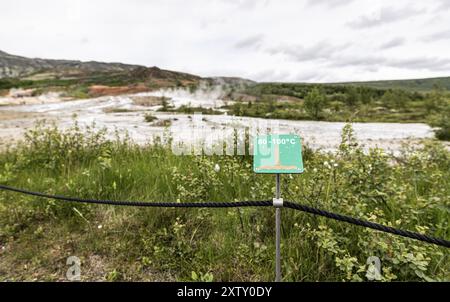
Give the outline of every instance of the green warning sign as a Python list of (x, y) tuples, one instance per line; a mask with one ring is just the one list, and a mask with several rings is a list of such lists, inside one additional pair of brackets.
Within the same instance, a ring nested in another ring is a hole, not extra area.
[(293, 174), (304, 173), (301, 149), (301, 138), (297, 135), (293, 135), (279, 134), (277, 135), (256, 136), (254, 143), (254, 173), (279, 174)]

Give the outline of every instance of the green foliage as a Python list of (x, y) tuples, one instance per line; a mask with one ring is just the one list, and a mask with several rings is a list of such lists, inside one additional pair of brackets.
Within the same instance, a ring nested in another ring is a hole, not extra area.
[(446, 109), (441, 112), (441, 114), (437, 115), (437, 119), (434, 121), (433, 125), (437, 127), (436, 133), (436, 137), (441, 140), (443, 140), (450, 141), (450, 109)]
[(145, 115), (144, 113), (144, 120), (149, 123), (153, 122), (158, 119), (156, 118), (158, 117), (156, 117), (150, 113), (146, 113)]
[(213, 115), (223, 114), (223, 112), (216, 110), (212, 108), (197, 107), (193, 107), (189, 105), (182, 105), (181, 107), (175, 108), (167, 107), (165, 110), (162, 108), (157, 111), (174, 112), (188, 114), (200, 113), (204, 114)]
[(437, 128), (435, 132), (438, 139), (450, 141), (450, 99), (446, 99), (444, 94), (441, 90), (435, 89), (430, 95), (427, 101), (426, 106), (428, 112), (430, 113), (428, 121), (431, 125)]
[(428, 113), (438, 112), (442, 109), (448, 105), (444, 98), (444, 94), (442, 90), (438, 89), (434, 89), (428, 96), (428, 97), (425, 103), (425, 107)]
[(162, 104), (161, 111), (165, 112), (169, 110), (170, 106), (169, 107), (168, 99), (165, 97), (163, 97), (161, 101), (161, 106)]
[(315, 119), (319, 119), (322, 112), (326, 104), (326, 98), (322, 92), (319, 88), (315, 88), (310, 92), (309, 92), (305, 98), (304, 107), (309, 116), (310, 116)]
[(408, 94), (401, 90), (389, 90), (384, 93), (384, 94), (380, 101), (385, 107), (390, 108), (403, 108), (403, 109), (412, 101), (409, 95)]
[(192, 281), (199, 282), (212, 282), (213, 280), (213, 275), (210, 273), (204, 273), (200, 272), (198, 275), (196, 272), (192, 271), (191, 275), (192, 279)]
[(440, 78), (417, 79), (407, 80), (402, 80), (372, 81), (366, 82), (344, 83), (340, 84), (346, 86), (351, 85), (363, 87), (367, 87), (379, 89), (389, 89), (404, 90), (416, 92), (428, 92), (434, 89), (436, 86), (441, 87), (444, 89), (450, 90), (450, 77), (442, 77)]
[(396, 86), (373, 88), (369, 86), (353, 84), (322, 84), (318, 85), (294, 83), (259, 83), (246, 88), (242, 91), (257, 98), (257, 102), (249, 102), (245, 103), (238, 99), (231, 105), (225, 107), (232, 115), (295, 120), (303, 120), (307, 119), (346, 122), (425, 122), (439, 128), (436, 132), (437, 138), (444, 140), (448, 139), (448, 110), (450, 106), (448, 102), (448, 95), (442, 86), (434, 86), (433, 90), (428, 89), (420, 93), (413, 90), (406, 90)]
[(89, 98), (89, 90), (88, 86), (84, 85), (79, 85), (81, 86), (76, 86), (72, 88), (69, 89), (68, 96), (69, 96), (76, 99), (84, 99)]
[[(333, 121), (376, 122), (426, 122), (426, 111), (424, 98), (429, 97), (421, 94), (397, 90), (385, 90), (349, 85), (338, 85), (324, 84), (320, 85), (276, 83), (264, 83), (251, 86), (244, 92), (257, 97), (257, 101), (250, 106), (237, 100), (233, 105), (224, 107), (233, 115), (244, 116), (299, 120), (307, 119)], [(281, 97), (290, 99), (286, 101), (280, 101)], [(277, 100), (271, 103), (266, 99)]]
[[(101, 206), (47, 200), (0, 191), (0, 245), (6, 247), (0, 255), (1, 280), (30, 280), (34, 279), (55, 280), (67, 270), (64, 265), (67, 254), (82, 257), (83, 280), (106, 280), (265, 281), (273, 279), (274, 229), (273, 208), (211, 209), (163, 209)], [(14, 149), (0, 153), (0, 183), (55, 194), (99, 199), (191, 202), (204, 201), (266, 200), (274, 195), (274, 178), (270, 175), (254, 175), (250, 156), (175, 156), (170, 149), (158, 143), (142, 147), (120, 138), (109, 140), (106, 132), (100, 129), (83, 130), (76, 126), (63, 132), (49, 125), (41, 125), (39, 129), (29, 131), (25, 141)], [(405, 146), (402, 153), (394, 156), (375, 148), (366, 152), (357, 143), (351, 126), (347, 125), (342, 132), (342, 142), (336, 154), (306, 151), (304, 157), (306, 172), (300, 176), (282, 176), (282, 194), (286, 199), (388, 225), (449, 239), (450, 153), (444, 146), (434, 141)], [(364, 281), (371, 277), (381, 281), (449, 281), (450, 269), (449, 253), (443, 248), (295, 211), (283, 210), (282, 265), (285, 281)], [(375, 274), (373, 265), (367, 264), (370, 257), (378, 257), (382, 263), (380, 275)]]

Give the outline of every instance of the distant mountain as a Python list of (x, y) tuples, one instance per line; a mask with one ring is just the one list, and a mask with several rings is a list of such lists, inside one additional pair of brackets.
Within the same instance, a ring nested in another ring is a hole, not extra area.
[(355, 82), (337, 83), (337, 85), (349, 85), (370, 87), (374, 88), (383, 89), (400, 89), (421, 92), (426, 92), (431, 90), (436, 87), (450, 91), (450, 77), (441, 77), (437, 78), (416, 79), (404, 80), (389, 80), (375, 81), (359, 82)]
[(58, 75), (78, 75), (97, 72), (117, 72), (130, 71), (141, 66), (135, 65), (131, 65), (119, 63), (107, 63), (92, 61), (88, 62), (84, 62), (72, 60), (57, 60), (34, 58), (29, 58), (13, 55), (0, 51), (0, 78), (13, 78), (24, 77), (39, 73), (49, 72)]
[(202, 79), (200, 76), (198, 76), (186, 73), (172, 71), (166, 70), (161, 69), (155, 66), (150, 68), (139, 66), (135, 68), (130, 72), (131, 77), (144, 81), (154, 79), (166, 80), (183, 81), (198, 81)]
[(231, 85), (235, 85), (242, 86), (256, 84), (257, 82), (248, 79), (236, 77), (211, 77), (210, 80), (213, 84), (217, 84), (221, 85), (222, 84)]
[[(199, 76), (180, 72), (165, 70), (155, 67), (147, 67), (139, 65), (134, 65), (118, 63), (110, 63), (91, 61), (85, 62), (74, 60), (59, 60), (35, 58), (29, 58), (21, 56), (12, 55), (0, 50), (0, 79), (11, 78), (31, 80), (36, 81), (54, 79), (63, 80), (82, 79), (85, 83), (94, 84), (132, 84), (138, 82), (146, 83), (153, 86), (169, 86), (191, 84), (195, 83), (201, 80), (206, 80), (213, 84), (221, 85), (221, 84), (241, 86), (248, 86), (258, 83), (253, 81), (237, 77), (215, 77), (203, 78)], [(439, 87), (443, 89), (450, 90), (450, 77), (437, 78), (402, 80), (330, 83), (325, 85), (349, 85), (371, 87), (381, 89), (401, 89), (422, 92), (430, 91), (435, 87)], [(8, 83), (3, 85), (4, 88), (15, 85)]]
[(180, 72), (165, 70), (155, 67), (149, 67), (117, 63), (108, 63), (91, 61), (87, 62), (68, 60), (58, 60), (35, 58), (29, 58), (13, 55), (0, 51), (0, 94), (4, 94), (9, 89), (16, 88), (39, 89), (39, 93), (47, 91), (64, 91), (67, 95), (79, 98), (95, 96), (142, 92), (161, 88), (176, 87), (188, 87), (195, 86), (205, 79), (195, 75)]

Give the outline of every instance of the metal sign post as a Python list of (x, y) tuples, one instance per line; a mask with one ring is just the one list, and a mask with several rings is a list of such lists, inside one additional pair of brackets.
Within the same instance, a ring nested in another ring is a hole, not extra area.
[[(276, 266), (275, 271), (276, 269), (276, 275), (275, 282), (281, 282), (281, 246), (280, 248), (281, 242), (281, 207), (277, 205), (275, 214), (276, 218), (275, 224), (276, 226)], [(281, 196), (280, 175), (281, 174), (276, 174), (276, 200), (280, 202)], [(282, 201), (281, 199), (281, 203), (282, 205)]]
[(275, 134), (271, 135), (259, 136), (255, 138), (254, 149), (254, 172), (262, 174), (276, 174), (276, 196), (273, 200), (273, 205), (275, 208), (275, 245), (276, 249), (275, 270), (275, 282), (281, 282), (281, 220), (281, 209), (283, 206), (283, 200), (281, 197), (281, 187), (280, 180), (281, 174), (295, 174), (304, 173), (301, 148), (301, 138), (297, 135)]

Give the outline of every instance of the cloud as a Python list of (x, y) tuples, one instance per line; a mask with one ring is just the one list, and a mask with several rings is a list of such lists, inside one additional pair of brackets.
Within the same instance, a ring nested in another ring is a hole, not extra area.
[(435, 33), (427, 35), (422, 38), (422, 41), (429, 42), (433, 42), (441, 40), (450, 40), (450, 30), (445, 30), (443, 31), (435, 32)]
[(258, 5), (267, 6), (265, 5), (269, 4), (270, 0), (217, 0), (215, 1), (221, 2), (228, 5), (232, 5), (240, 9), (249, 10), (255, 9)]
[(449, 10), (450, 8), (450, 1), (446, 0), (439, 0), (438, 3), (440, 5), (438, 5), (436, 10), (439, 11), (445, 10)]
[(173, 0), (169, 1), (159, 0), (146, 1), (140, 0), (89, 0), (69, 1), (43, 0), (39, 1), (19, 0), (2, 0), (0, 12), (0, 28), (9, 28), (0, 32), (0, 49), (10, 53), (31, 57), (119, 62), (159, 67), (165, 69), (182, 71), (205, 76), (240, 76), (257, 80), (302, 81), (332, 81), (436, 77), (449, 75), (450, 41), (450, 0), (432, 0), (426, 1), (404, 0), (393, 2), (389, 0), (286, 0), (282, 1), (266, 0)]
[(405, 44), (406, 40), (404, 38), (400, 37), (396, 37), (384, 43), (380, 46), (380, 49), (389, 49), (393, 48), (398, 47)]
[(308, 0), (307, 3), (308, 6), (312, 6), (323, 5), (330, 7), (335, 7), (347, 5), (355, 1), (353, 0)]
[(360, 55), (354, 55), (350, 56), (346, 54), (345, 56), (341, 56), (332, 61), (328, 63), (329, 66), (341, 68), (342, 67), (357, 67), (374, 68), (374, 66), (379, 66), (386, 63), (386, 59), (381, 56), (367, 55), (366, 56)]
[(388, 67), (411, 70), (445, 71), (450, 69), (450, 58), (430, 57), (421, 57), (399, 58), (368, 55), (366, 56), (352, 56), (342, 57), (330, 63), (329, 66), (338, 67), (360, 67), (366, 70), (377, 70), (382, 67)]
[(450, 58), (426, 57), (416, 57), (414, 58), (392, 59), (387, 60), (387, 65), (393, 67), (409, 69), (418, 70), (442, 71), (446, 71), (450, 69)]
[(235, 43), (234, 47), (240, 49), (247, 48), (259, 48), (261, 45), (264, 39), (264, 35), (260, 34), (258, 34), (256, 35), (250, 36), (246, 38), (242, 39)]
[(276, 69), (265, 69), (256, 73), (251, 74), (250, 77), (259, 81), (288, 81), (286, 80), (292, 77), (292, 73), (286, 70), (281, 70), (274, 68)]
[(418, 10), (410, 7), (398, 8), (387, 7), (383, 7), (371, 14), (362, 16), (346, 24), (355, 29), (362, 29), (379, 26), (407, 19), (417, 15), (424, 12), (422, 10)]
[(282, 54), (293, 59), (297, 61), (308, 61), (324, 59), (328, 59), (334, 56), (338, 53), (349, 47), (348, 43), (337, 46), (324, 41), (322, 41), (317, 43), (310, 46), (296, 45), (283, 45), (276, 48), (271, 48), (267, 50), (270, 54)]

